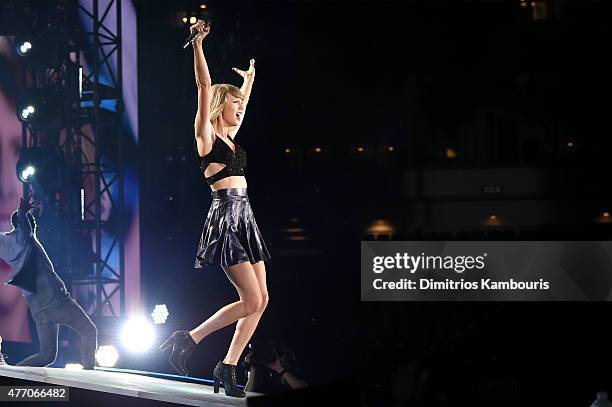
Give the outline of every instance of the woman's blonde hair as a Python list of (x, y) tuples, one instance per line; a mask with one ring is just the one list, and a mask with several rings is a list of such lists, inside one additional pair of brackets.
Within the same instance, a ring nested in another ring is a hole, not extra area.
[(217, 118), (223, 110), (225, 100), (228, 93), (237, 98), (245, 99), (240, 89), (233, 85), (229, 84), (216, 84), (211, 86), (210, 116), (211, 123), (214, 123)]

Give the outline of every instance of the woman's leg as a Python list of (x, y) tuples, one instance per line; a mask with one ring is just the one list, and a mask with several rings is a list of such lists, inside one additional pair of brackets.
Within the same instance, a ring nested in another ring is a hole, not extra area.
[(190, 335), (197, 344), (209, 334), (257, 311), (261, 308), (262, 296), (257, 278), (253, 270), (253, 266), (247, 261), (224, 269), (224, 271), (236, 288), (240, 297), (240, 300), (227, 305), (219, 310), (196, 328), (190, 331)]
[(264, 262), (260, 261), (252, 266), (257, 279), (261, 294), (262, 299), (260, 308), (256, 312), (238, 320), (235, 332), (227, 354), (223, 362), (227, 364), (237, 365), (239, 359), (243, 351), (253, 334), (264, 311), (268, 303), (269, 297), (266, 282), (266, 272)]

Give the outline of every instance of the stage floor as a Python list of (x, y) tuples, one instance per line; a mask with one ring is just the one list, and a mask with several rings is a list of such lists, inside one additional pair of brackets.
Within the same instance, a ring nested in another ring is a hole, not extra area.
[(247, 399), (253, 397), (262, 396), (258, 393), (247, 392), (247, 398), (242, 398), (225, 396), (223, 388), (221, 386), (218, 394), (213, 394), (213, 386), (178, 381), (146, 376), (137, 374), (99, 370), (90, 371), (86, 370), (68, 370), (61, 368), (22, 367), (6, 365), (0, 365), (0, 376), (50, 384), (68, 386), (82, 389), (102, 392), (192, 406), (204, 406), (208, 407), (227, 406), (247, 406)]

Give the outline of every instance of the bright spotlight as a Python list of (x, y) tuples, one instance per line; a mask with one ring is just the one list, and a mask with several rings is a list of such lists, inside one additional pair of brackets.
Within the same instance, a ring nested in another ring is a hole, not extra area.
[(155, 333), (151, 324), (143, 317), (133, 317), (125, 323), (121, 332), (121, 340), (126, 349), (132, 352), (137, 353), (145, 352), (153, 345), (155, 338)]
[(164, 324), (169, 314), (167, 307), (165, 304), (159, 304), (154, 307), (153, 313), (152, 311), (151, 315), (155, 324)]
[(96, 353), (96, 359), (99, 366), (106, 367), (111, 367), (115, 366), (119, 356), (117, 351), (115, 347), (111, 345), (105, 345), (99, 347)]
[(189, 20), (190, 22), (190, 24), (195, 24), (197, 22), (197, 18), (195, 16), (191, 16)]
[(16, 168), (16, 175), (23, 183), (33, 183), (49, 191), (59, 188), (62, 184), (62, 171), (64, 167), (64, 161), (63, 153), (55, 149), (49, 148), (30, 147), (22, 150)]
[(75, 363), (69, 363), (65, 365), (65, 369), (67, 370), (76, 371), (83, 370), (83, 366), (81, 364)]
[(49, 86), (44, 88), (28, 89), (21, 94), (16, 105), (16, 115), (20, 121), (37, 123), (38, 124), (47, 124), (56, 123), (60, 117), (61, 95), (57, 89)]
[(35, 173), (36, 172), (34, 167), (30, 166), (29, 166), (21, 172), (21, 177), (20, 177), (24, 182), (28, 182), (30, 176), (34, 175)]
[(23, 56), (27, 55), (32, 48), (32, 43), (28, 41), (24, 41), (20, 43), (19, 43), (17, 48), (18, 52), (19, 55)]
[(25, 121), (28, 121), (35, 112), (35, 109), (33, 105), (27, 105), (22, 109), (20, 113), (20, 117)]

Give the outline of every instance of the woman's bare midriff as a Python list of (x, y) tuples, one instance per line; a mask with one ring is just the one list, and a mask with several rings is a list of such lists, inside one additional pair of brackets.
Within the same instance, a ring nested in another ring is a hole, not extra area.
[(246, 188), (247, 186), (246, 178), (243, 176), (230, 176), (217, 181), (211, 185), (211, 190), (216, 191), (221, 189), (234, 188)]

